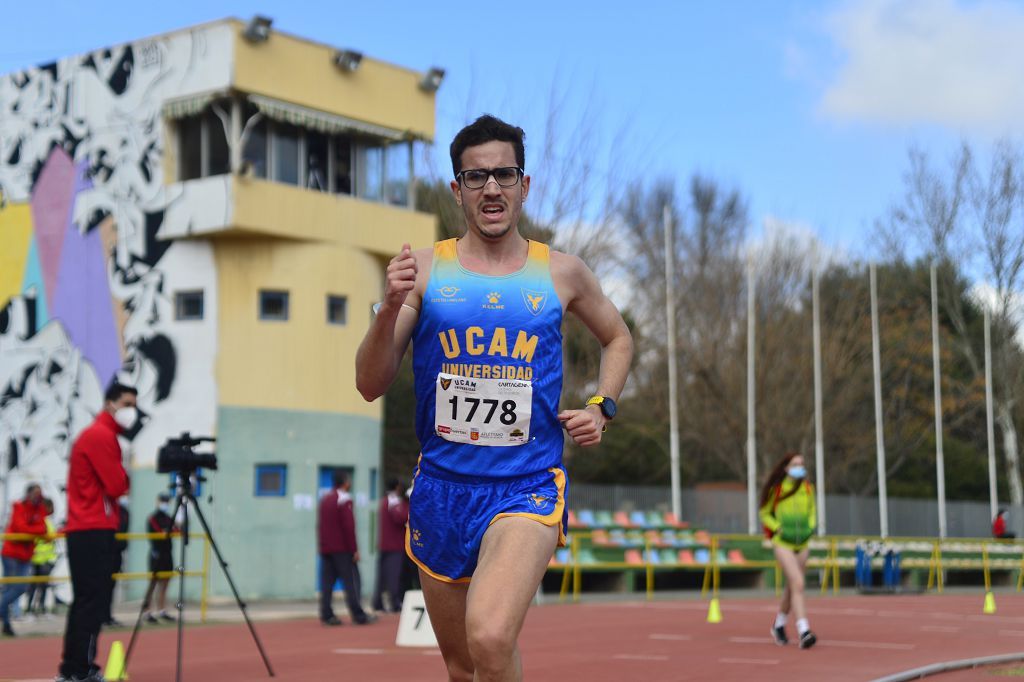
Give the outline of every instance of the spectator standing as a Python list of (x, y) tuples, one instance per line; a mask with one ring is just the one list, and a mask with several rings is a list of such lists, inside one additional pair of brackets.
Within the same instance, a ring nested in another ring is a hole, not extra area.
[[(113, 605), (116, 582), (113, 575), (122, 572), (124, 555), (128, 545), (127, 540), (119, 539), (115, 536), (113, 566), (111, 577), (110, 598), (107, 611), (107, 618), (103, 625), (110, 627), (119, 627), (123, 625), (113, 617)], [(117, 532), (121, 534), (129, 532), (130, 524), (130, 514), (127, 504), (128, 496), (122, 496), (119, 500), (118, 508), (119, 520)]]
[(374, 619), (365, 612), (361, 605), (357, 563), (359, 559), (352, 497), (350, 493), (351, 481), (345, 472), (338, 470), (333, 473), (333, 488), (321, 498), (318, 509), (318, 548), (321, 560), (320, 601), (320, 619), (323, 624), (335, 626), (341, 624), (332, 607), (333, 586), (339, 577), (343, 581), (347, 606), (353, 622), (360, 625), (371, 623)]
[(60, 674), (56, 682), (97, 682), (102, 679), (99, 666), (95, 664), (100, 629), (108, 615), (116, 531), (120, 521), (117, 499), (128, 492), (129, 484), (117, 435), (134, 428), (139, 417), (136, 407), (137, 390), (114, 382), (105, 393), (103, 407), (92, 424), (79, 435), (71, 449), (67, 484), (68, 512), (65, 532), (73, 598), (67, 617)]
[[(44, 498), (43, 503), (46, 514), (45, 518), (46, 532), (45, 536), (36, 538), (32, 562), (32, 575), (37, 578), (46, 577), (51, 574), (58, 557), (56, 546), (56, 527), (52, 519), (54, 508), (52, 500)], [(47, 582), (36, 582), (29, 585), (27, 595), (27, 613), (45, 614), (46, 593), (49, 586)]]
[(404, 484), (397, 478), (391, 478), (388, 482), (387, 495), (380, 501), (378, 519), (379, 532), (378, 559), (378, 569), (372, 607), (377, 611), (384, 611), (382, 595), (384, 591), (388, 592), (390, 612), (400, 612), (404, 591), (402, 587), (403, 568), (405, 560), (405, 535), (409, 512), (408, 501), (404, 494)]
[[(38, 484), (33, 483), (27, 486), (24, 500), (13, 503), (11, 517), (5, 533), (44, 535), (47, 530), (45, 520), (46, 515), (41, 488)], [(6, 539), (0, 550), (4, 578), (25, 578), (31, 575), (32, 568), (32, 560), (35, 549), (35, 539), (18, 540)], [(15, 637), (10, 620), (10, 607), (26, 592), (27, 583), (12, 583), (4, 585), (0, 602), (0, 616), (3, 636)]]
[[(147, 519), (146, 533), (163, 533), (161, 538), (150, 537), (149, 570), (152, 574), (144, 600), (146, 621), (150, 623), (159, 623), (161, 619), (168, 621), (176, 621), (175, 617), (170, 615), (166, 609), (166, 596), (170, 578), (156, 576), (161, 572), (173, 571), (172, 542), (167, 532), (174, 530), (176, 525), (170, 514), (170, 496), (166, 493), (160, 493), (157, 498), (157, 508)], [(155, 615), (150, 609), (155, 592), (159, 613)]]

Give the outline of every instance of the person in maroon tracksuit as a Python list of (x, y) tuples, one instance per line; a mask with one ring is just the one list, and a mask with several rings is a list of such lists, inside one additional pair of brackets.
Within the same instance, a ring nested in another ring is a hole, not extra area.
[(115, 553), (115, 535), (120, 517), (118, 498), (128, 491), (129, 485), (117, 436), (134, 428), (139, 418), (136, 406), (137, 390), (114, 382), (105, 393), (103, 407), (92, 424), (80, 434), (71, 449), (67, 484), (68, 508), (65, 528), (68, 561), (74, 598), (67, 617), (62, 660), (58, 680), (92, 681), (101, 680), (100, 669), (95, 663), (100, 629), (108, 614)]
[[(14, 503), (6, 533), (45, 535), (47, 531), (45, 519), (47, 515), (40, 486), (33, 483), (27, 487), (24, 500)], [(0, 551), (2, 557), (3, 575), (10, 578), (24, 578), (30, 575), (32, 567), (31, 562), (35, 545), (34, 539), (18, 540), (6, 539)], [(16, 602), (27, 589), (27, 583), (13, 583), (2, 586), (0, 590), (0, 617), (3, 635), (13, 637), (15, 634), (11, 626), (9, 615), (10, 606)]]
[(382, 595), (385, 590), (389, 594), (391, 612), (400, 612), (404, 591), (402, 587), (402, 575), (405, 558), (405, 533), (409, 515), (409, 503), (405, 496), (403, 483), (397, 478), (391, 478), (388, 482), (387, 495), (380, 501), (378, 518), (379, 536), (379, 557), (376, 584), (373, 599), (373, 608), (377, 611), (384, 611)]
[(346, 472), (336, 470), (333, 475), (333, 488), (321, 498), (318, 510), (318, 550), (321, 558), (320, 603), (320, 621), (326, 625), (340, 625), (341, 622), (333, 612), (332, 603), (333, 586), (339, 577), (343, 582), (347, 606), (354, 623), (364, 625), (374, 621), (364, 610), (360, 601), (360, 590), (357, 564), (359, 555), (356, 536), (352, 497), (350, 493), (351, 483)]

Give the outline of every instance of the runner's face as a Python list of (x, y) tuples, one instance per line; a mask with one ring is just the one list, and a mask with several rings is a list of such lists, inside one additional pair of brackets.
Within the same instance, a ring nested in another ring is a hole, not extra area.
[[(464, 213), (468, 229), (488, 241), (499, 240), (518, 226), (523, 204), (529, 192), (530, 177), (525, 175), (512, 187), (500, 187), (491, 176), (483, 188), (469, 189), (456, 180), (451, 183), (452, 190)], [(513, 145), (507, 142), (492, 141), (468, 148), (462, 153), (462, 169), (492, 169), (518, 166)]]

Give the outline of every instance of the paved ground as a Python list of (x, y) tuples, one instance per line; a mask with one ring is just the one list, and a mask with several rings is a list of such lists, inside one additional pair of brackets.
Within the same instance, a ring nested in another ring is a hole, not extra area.
[[(774, 646), (767, 633), (775, 608), (774, 599), (723, 595), (721, 624), (706, 623), (707, 602), (689, 596), (656, 601), (614, 600), (573, 604), (548, 604), (531, 609), (521, 643), (526, 680), (602, 681), (751, 680), (794, 680), (864, 681), (934, 662), (1024, 650), (1024, 594), (998, 593), (996, 615), (983, 615), (981, 593), (934, 596), (814, 597), (810, 603), (810, 618), (821, 644), (810, 650)], [(257, 604), (250, 609), (279, 680), (359, 680), (415, 682), (446, 679), (442, 661), (435, 650), (401, 649), (394, 645), (398, 617), (386, 616), (373, 626), (326, 628), (309, 616), (313, 604)], [(190, 681), (244, 682), (268, 678), (247, 630), (236, 623), (186, 627), (184, 679)], [(51, 679), (60, 649), (60, 637), (43, 635), (0, 642), (0, 681), (24, 682)], [(175, 628), (162, 626), (145, 629), (130, 665), (131, 682), (166, 682), (174, 678)], [(1001, 679), (988, 671), (979, 670), (943, 675), (935, 680)], [(100, 644), (104, 660), (112, 640), (128, 641), (128, 629), (104, 633)], [(239, 620), (232, 604), (215, 609), (214, 616)], [(60, 624), (40, 624), (56, 631)], [(301, 613), (304, 618), (283, 620)]]

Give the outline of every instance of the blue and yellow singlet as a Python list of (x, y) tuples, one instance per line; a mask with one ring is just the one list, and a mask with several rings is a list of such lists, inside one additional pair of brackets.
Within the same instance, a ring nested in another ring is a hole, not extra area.
[(412, 339), (417, 408), (416, 427), (424, 463), (452, 473), (488, 477), (520, 476), (562, 465), (563, 433), (557, 415), (562, 383), (562, 308), (551, 279), (549, 247), (530, 240), (525, 267), (508, 275), (492, 276), (475, 273), (460, 266), (456, 251), (456, 238), (435, 243), (431, 272)]

